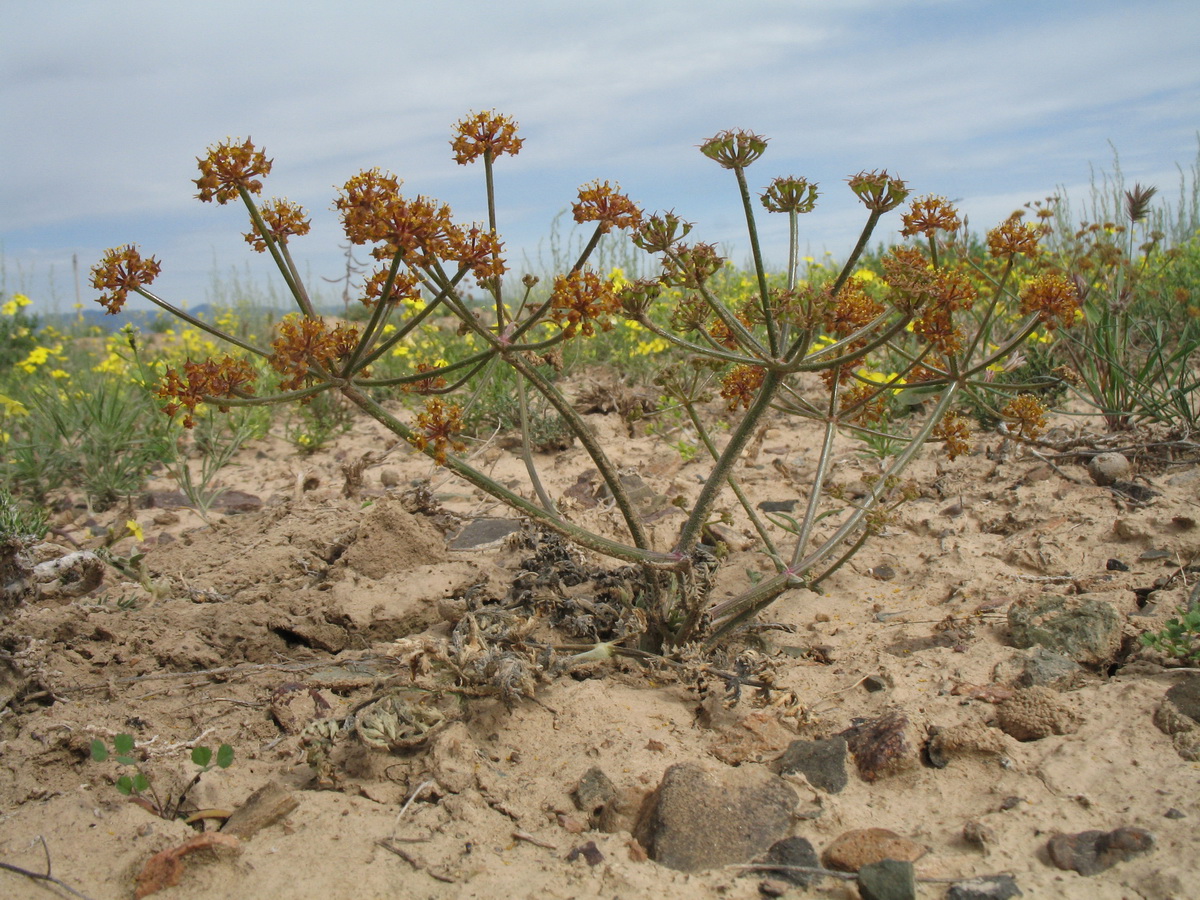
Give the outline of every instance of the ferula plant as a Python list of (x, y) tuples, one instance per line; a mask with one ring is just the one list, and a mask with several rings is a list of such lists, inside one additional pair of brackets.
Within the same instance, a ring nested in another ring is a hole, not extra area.
[[(606, 180), (583, 185), (572, 207), (575, 222), (594, 229), (575, 263), (542, 286), (532, 275), (511, 276), (498, 228), (494, 173), (500, 159), (522, 150), (514, 120), (486, 111), (457, 122), (451, 144), (457, 164), (482, 163), (489, 221), (461, 225), (437, 199), (403, 194), (399, 178), (376, 167), (348, 179), (333, 202), (350, 243), (368, 247), (378, 266), (361, 287), (366, 324), (328, 324), (316, 311), (291, 255), (291, 243), (310, 229), (304, 210), (284, 199), (258, 200), (272, 161), (249, 140), (220, 143), (199, 160), (199, 200), (243, 203), (251, 218), (247, 243), (272, 258), (298, 309), (280, 322), (271, 346), (258, 346), (195, 318), (150, 290), (161, 264), (131, 245), (111, 250), (92, 272), (102, 305), (115, 314), (132, 292), (228, 343), (231, 353), (169, 369), (156, 390), (167, 412), (190, 424), (197, 405), (296, 404), (336, 391), (434, 461), (532, 521), (597, 554), (633, 565), (636, 587), (628, 598), (629, 643), (648, 651), (721, 638), (790, 590), (815, 587), (884, 527), (902, 472), (928, 442), (942, 442), (951, 456), (966, 451), (970, 431), (954, 405), (968, 393), (1008, 422), (1010, 435), (1032, 438), (1045, 426), (1045, 407), (1010, 383), (997, 398), (994, 376), (1033, 332), (1073, 324), (1079, 299), (1072, 282), (1036, 263), (1042, 228), (1015, 215), (987, 235), (988, 257), (967, 253), (957, 211), (940, 196), (916, 198), (902, 214), (905, 242), (883, 257), (881, 277), (863, 278), (855, 269), (878, 222), (910, 198), (905, 182), (885, 171), (861, 172), (848, 185), (867, 210), (862, 234), (837, 275), (823, 282), (799, 279), (799, 217), (815, 207), (817, 186), (800, 177), (775, 178), (758, 198), (765, 211), (789, 217), (789, 261), (783, 277), (767, 278), (748, 170), (767, 151), (767, 139), (747, 131), (723, 131), (700, 145), (701, 153), (732, 174), (747, 224), (756, 288), (748, 300), (729, 301), (718, 294), (713, 277), (724, 265), (714, 245), (689, 239), (694, 226), (670, 211), (649, 215)], [(622, 317), (634, 321), (679, 352), (660, 380), (697, 428), (709, 462), (701, 490), (670, 546), (655, 546), (609, 454), (548, 373), (559, 349), (568, 342), (587, 341)], [(508, 367), (523, 422), (534, 391), (556, 410), (590, 458), (614, 499), (622, 531), (604, 534), (578, 526), (547, 491), (527, 439), (523, 453), (529, 484), (524, 492), (501, 485), (464, 458), (464, 408), (456, 399), (470, 380), (494, 366)], [(803, 417), (820, 424), (805, 507), (780, 530), (763, 522), (738, 484), (735, 466), (762, 429), (782, 415)], [(723, 495), (742, 504), (776, 570), (715, 606), (707, 597), (718, 560), (701, 538)], [(866, 495), (831, 509), (828, 497), (836, 433), (877, 434), (888, 402), (903, 390), (915, 415)], [(380, 362), (434, 316), (455, 316), (474, 349), (458, 358), (423, 361), (403, 376), (385, 376)], [(603, 236), (625, 230), (639, 249), (655, 257), (659, 275), (630, 282), (611, 279), (588, 265)], [(700, 406), (716, 382), (733, 419), (720, 439), (705, 427)], [(382, 391), (399, 388), (426, 396), (423, 408), (413, 413), (385, 408)], [(468, 288), (484, 292), (481, 305)]]

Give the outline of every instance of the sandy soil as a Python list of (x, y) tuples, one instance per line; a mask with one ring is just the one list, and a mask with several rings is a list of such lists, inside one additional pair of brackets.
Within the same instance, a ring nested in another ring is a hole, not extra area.
[[(1200, 467), (1141, 461), (1135, 481), (1156, 493), (1141, 503), (1093, 483), (1077, 461), (1047, 462), (994, 436), (955, 462), (929, 456), (909, 470), (921, 494), (819, 594), (794, 590), (767, 611), (751, 639), (777, 686), (769, 700), (726, 704), (721, 686), (630, 661), (514, 676), (510, 696), (437, 695), (395, 688), (442, 677), (457, 632), (458, 662), (478, 657), (489, 638), (461, 627), (468, 613), (507, 599), (528, 549), (512, 538), (475, 549), (452, 549), (443, 528), (506, 512), (406, 448), (366, 420), (316, 456), (298, 457), (283, 440), (269, 439), (243, 450), (223, 482), (261, 499), (261, 510), (215, 513), (211, 527), (161, 494), (155, 507), (135, 509), (157, 598), (110, 571), (103, 586), (81, 600), (29, 602), (2, 626), (24, 680), (0, 719), (0, 861), (43, 872), (43, 838), (57, 877), (95, 900), (129, 897), (150, 857), (221, 826), (220, 816), (192, 825), (159, 817), (116, 791), (121, 765), (89, 759), (90, 742), (130, 732), (161, 797), (176, 796), (194, 772), (188, 747), (229, 743), (236, 750), (232, 767), (207, 772), (187, 796), (187, 809), (238, 810), (256, 790), (273, 784), (295, 803), (277, 822), (186, 856), (180, 882), (156, 895), (165, 898), (757, 897), (765, 874), (726, 867), (688, 874), (646, 860), (624, 821), (597, 831), (571, 795), (584, 772), (597, 766), (634, 801), (655, 787), (673, 763), (770, 767), (792, 740), (828, 737), (862, 719), (901, 709), (921, 736), (964, 723), (994, 724), (1017, 663), (1032, 653), (1012, 647), (1006, 613), (1013, 602), (1051, 592), (1100, 598), (1121, 611), (1125, 640), (1115, 659), (1058, 685), (1077, 730), (1023, 743), (989, 726), (998, 750), (955, 755), (943, 769), (921, 763), (868, 783), (851, 768), (848, 787), (833, 795), (788, 776), (800, 799), (792, 830), (821, 850), (848, 829), (884, 826), (927, 847), (916, 873), (931, 880), (1010, 872), (1027, 897), (1196, 898), (1200, 771), (1151, 720), (1165, 693), (1180, 677), (1135, 640), (1187, 600), (1200, 554)], [(694, 497), (702, 468), (650, 436), (629, 436), (617, 415), (590, 418), (655, 496)], [(1053, 832), (1142, 827), (1154, 833), (1154, 849), (1089, 878), (1053, 867), (1045, 850)], [(812, 433), (778, 427), (739, 475), (754, 501), (796, 499), (813, 462)], [(380, 695), (419, 711), (417, 726), (381, 749), (338, 727)], [(726, 502), (747, 549), (733, 549), (720, 573), (713, 600), (730, 596), (768, 567), (743, 516)], [(587, 457), (576, 447), (541, 459), (551, 494), (579, 496)], [(58, 517), (59, 542), (97, 543), (88, 526), (123, 522), (129, 513), (70, 509)], [(879, 466), (848, 445), (839, 453), (834, 477), (850, 489)], [(477, 452), (502, 480), (520, 481), (523, 468), (511, 454), (492, 445)], [(50, 897), (52, 888), (0, 870), (0, 895)], [(651, 530), (665, 543), (682, 518), (650, 497)], [(827, 879), (805, 896), (856, 898), (853, 884)], [(611, 529), (610, 512), (575, 500), (573, 517)], [(345, 471), (370, 451), (357, 497), (344, 497)], [(516, 624), (541, 641), (556, 637), (541, 620)], [(590, 841), (604, 858), (594, 865), (572, 850)], [(919, 896), (944, 897), (946, 882), (924, 881)], [(436, 505), (409, 489), (429, 480)]]

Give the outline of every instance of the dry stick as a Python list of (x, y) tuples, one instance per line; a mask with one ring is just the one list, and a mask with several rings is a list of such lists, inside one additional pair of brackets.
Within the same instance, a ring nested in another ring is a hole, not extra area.
[(89, 896), (77, 890), (51, 874), (51, 863), (49, 851), (43, 836), (38, 834), (38, 839), (42, 844), (46, 859), (46, 871), (43, 875), (18, 866), (0, 861), (0, 869), (10, 871), (27, 877), (33, 880), (51, 883), (84, 900), (93, 900)]

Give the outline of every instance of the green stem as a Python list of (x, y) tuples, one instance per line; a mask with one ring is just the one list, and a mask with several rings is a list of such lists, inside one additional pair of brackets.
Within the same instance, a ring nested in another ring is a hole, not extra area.
[(733, 467), (740, 457), (753, 432), (769, 408), (783, 380), (778, 373), (768, 370), (757, 395), (714, 465), (681, 532), (674, 551), (683, 556), (687, 556), (698, 542), (701, 529), (707, 521)]
[(164, 300), (145, 288), (140, 286), (134, 289), (138, 294), (166, 311), (193, 326), (217, 338), (263, 358), (268, 358), (272, 355), (269, 351), (239, 339), (215, 327), (208, 324)]
[(780, 351), (779, 337), (776, 323), (770, 303), (770, 299), (750, 193), (743, 167), (734, 168), (746, 218), (753, 260), (758, 283), (761, 309), (765, 321), (768, 337), (768, 343), (771, 357), (777, 358)]
[(263, 240), (300, 310), (309, 317), (316, 315), (307, 303), (307, 294), (300, 289), (298, 281), (293, 275), (279, 249), (278, 243), (267, 226), (249, 191), (246, 187), (239, 185), (238, 192), (249, 213), (256, 230)]
[(883, 213), (877, 210), (871, 210), (868, 219), (852, 252), (835, 282), (832, 292), (833, 297), (838, 294), (851, 274), (866, 247), (872, 233)]

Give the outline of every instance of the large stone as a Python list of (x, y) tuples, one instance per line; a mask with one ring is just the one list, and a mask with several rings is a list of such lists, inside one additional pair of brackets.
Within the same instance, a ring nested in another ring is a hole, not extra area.
[(785, 867), (771, 873), (777, 879), (802, 887), (807, 887), (817, 882), (822, 876), (815, 872), (789, 871), (789, 867), (800, 869), (817, 869), (821, 867), (819, 858), (813, 845), (805, 838), (798, 836), (792, 836), (776, 842), (771, 847), (763, 859), (764, 863)]
[(1113, 662), (1120, 648), (1123, 624), (1121, 616), (1110, 603), (1090, 597), (1072, 597), (1044, 594), (1031, 599), (1018, 600), (1009, 607), (1008, 620), (1013, 645), (1022, 649), (1039, 646), (1067, 657), (1082, 665), (1101, 667)]
[(715, 772), (694, 764), (683, 763), (668, 767), (658, 788), (647, 800), (635, 830), (635, 836), (652, 858), (661, 864), (682, 871), (696, 871), (750, 861), (787, 834), (798, 797), (791, 787), (779, 777), (762, 769), (747, 767)]
[(812, 786), (828, 793), (839, 793), (846, 787), (848, 780), (846, 767), (847, 741), (843, 736), (835, 736), (827, 739), (808, 741), (798, 740), (791, 743), (776, 764), (780, 774), (801, 773)]

